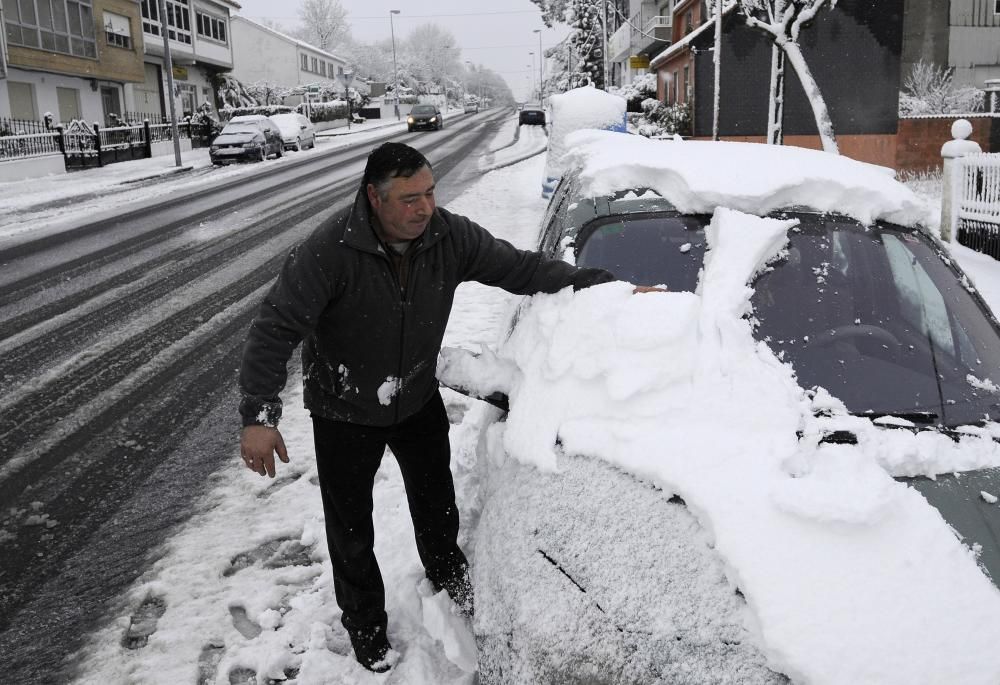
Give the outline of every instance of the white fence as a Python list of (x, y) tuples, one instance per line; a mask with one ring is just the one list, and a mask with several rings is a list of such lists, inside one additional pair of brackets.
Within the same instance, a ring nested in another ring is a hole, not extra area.
[(1000, 153), (968, 155), (957, 160), (958, 164), (956, 171), (957, 177), (957, 239), (962, 244), (1000, 260)]

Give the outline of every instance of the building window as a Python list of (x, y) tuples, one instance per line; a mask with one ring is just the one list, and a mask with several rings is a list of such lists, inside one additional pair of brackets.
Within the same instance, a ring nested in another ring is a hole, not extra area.
[(319, 69), (318, 68), (318, 60), (316, 57), (312, 57), (311, 60), (311, 71), (315, 73), (318, 73)]
[(687, 103), (690, 99), (691, 92), (690, 91), (690, 66), (685, 66), (683, 73), (683, 84), (684, 102)]
[(693, 22), (693, 10), (688, 9), (685, 15), (685, 35), (686, 35), (692, 32), (694, 27)]
[(319, 64), (320, 68), (320, 75), (324, 77), (326, 77), (327, 73), (327, 65), (325, 61), (321, 60), (320, 60)]
[(1000, 0), (995, 0), (995, 4), (994, 11), (995, 14), (1000, 14)]
[(39, 121), (33, 83), (8, 81), (7, 84), (11, 116), (12, 119), (27, 121)]
[[(165, 0), (166, 5), (168, 32), (169, 39), (190, 45), (192, 40), (189, 5), (189, 0)], [(160, 20), (158, 8), (158, 0), (141, 0), (141, 7), (144, 32), (156, 36), (161, 36), (160, 27)]]
[(307, 71), (308, 71), (309, 66), (308, 61), (308, 56), (302, 53), (301, 58), (301, 69)]
[(128, 17), (114, 13), (105, 11), (103, 14), (106, 39), (108, 45), (127, 49), (131, 49), (132, 45), (131, 40), (131, 35), (130, 22)]
[(197, 10), (196, 15), (196, 22), (199, 35), (223, 43), (227, 43), (226, 30), (226, 20)]
[(672, 86), (672, 104), (677, 104), (679, 100), (679, 85), (680, 81), (679, 76), (679, 71), (675, 70), (673, 73)]
[(92, 0), (3, 0), (6, 36), (11, 44), (57, 52), (82, 57), (97, 58)]

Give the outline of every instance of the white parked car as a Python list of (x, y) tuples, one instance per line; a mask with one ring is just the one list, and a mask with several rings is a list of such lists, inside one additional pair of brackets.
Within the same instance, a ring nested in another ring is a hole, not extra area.
[(279, 127), (285, 150), (301, 150), (315, 147), (316, 132), (315, 127), (309, 119), (300, 113), (285, 113), (273, 115), (269, 118)]

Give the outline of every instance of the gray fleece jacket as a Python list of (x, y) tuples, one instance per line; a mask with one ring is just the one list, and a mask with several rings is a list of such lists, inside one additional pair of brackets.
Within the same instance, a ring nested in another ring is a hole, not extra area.
[[(438, 207), (423, 235), (406, 250), (404, 268), (396, 269), (373, 228), (370, 204), (361, 191), (352, 206), (328, 220), (290, 254), (252, 324), (244, 350), (240, 376), (243, 398), (239, 408), (244, 424), (277, 425), (282, 411), (279, 396), (287, 380), (286, 365), (295, 347), (304, 340), (302, 356), (305, 406), (311, 413), (324, 418), (374, 426), (389, 426), (407, 418), (423, 407), (437, 389), (436, 363), (457, 285), (465, 281), (476, 281), (518, 294), (551, 293), (570, 285), (577, 289), (614, 280), (614, 275), (600, 269), (579, 269), (561, 261), (547, 259), (538, 253), (519, 250), (467, 219)], [(399, 283), (400, 272), (406, 275), (406, 284)]]

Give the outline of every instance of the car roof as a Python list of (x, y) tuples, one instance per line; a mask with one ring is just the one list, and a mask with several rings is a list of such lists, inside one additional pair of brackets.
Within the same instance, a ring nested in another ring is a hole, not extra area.
[(747, 143), (700, 141), (655, 141), (635, 135), (605, 131), (587, 130), (572, 132), (566, 138), (565, 152), (554, 166), (551, 148), (547, 173), (551, 177), (566, 175), (573, 201), (613, 196), (617, 193), (652, 190), (683, 214), (711, 214), (720, 206), (760, 216), (792, 207), (820, 212), (835, 212), (869, 225), (878, 219), (901, 225), (927, 225), (930, 218), (926, 205), (908, 188), (894, 179), (894, 171), (825, 152), (794, 147)]

